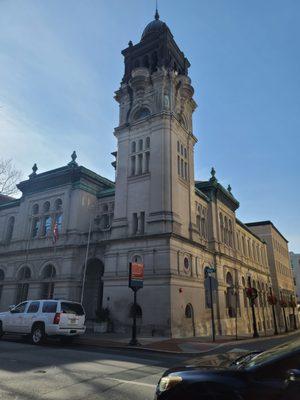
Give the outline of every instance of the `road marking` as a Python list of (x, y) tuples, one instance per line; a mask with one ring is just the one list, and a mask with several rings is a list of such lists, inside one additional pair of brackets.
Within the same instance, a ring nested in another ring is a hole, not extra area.
[(140, 382), (125, 380), (123, 380), (115, 378), (106, 377), (104, 378), (108, 379), (122, 383), (127, 384), (131, 384), (139, 386), (142, 386), (154, 388), (157, 386), (155, 384), (151, 384)]

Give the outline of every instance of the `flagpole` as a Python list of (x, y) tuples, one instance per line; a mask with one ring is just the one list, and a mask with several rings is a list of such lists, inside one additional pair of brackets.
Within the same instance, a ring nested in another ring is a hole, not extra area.
[(91, 234), (92, 222), (92, 218), (93, 214), (91, 214), (90, 219), (88, 235), (88, 238), (86, 250), (84, 267), (82, 283), (81, 296), (80, 302), (83, 303), (84, 291), (85, 287), (85, 283), (87, 267), (88, 255), (89, 251)]

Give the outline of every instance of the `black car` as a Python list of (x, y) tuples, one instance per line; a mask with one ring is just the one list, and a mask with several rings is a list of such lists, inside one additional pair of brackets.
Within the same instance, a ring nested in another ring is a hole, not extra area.
[(291, 343), (281, 345), (264, 352), (248, 354), (239, 358), (226, 368), (222, 367), (213, 368), (215, 367), (206, 368), (195, 366), (189, 366), (170, 369), (164, 373), (157, 386), (155, 398), (157, 400), (249, 400), (287, 400), (300, 399), (300, 339)]

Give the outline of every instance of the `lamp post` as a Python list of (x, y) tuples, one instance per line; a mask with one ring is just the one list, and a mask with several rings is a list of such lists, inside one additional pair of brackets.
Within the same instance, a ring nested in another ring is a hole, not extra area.
[(256, 299), (258, 294), (256, 288), (251, 287), (251, 282), (249, 278), (249, 286), (247, 290), (247, 295), (249, 299), (251, 308), (252, 310), (253, 328), (253, 338), (258, 338), (259, 336), (257, 328), (256, 318), (255, 311), (255, 299)]
[(285, 328), (285, 333), (289, 332), (288, 331), (286, 316), (285, 310), (286, 304), (287, 306), (285, 299), (284, 300), (281, 292), (281, 296), (280, 305), (282, 309), (284, 318)]
[(297, 328), (296, 318), (295, 314), (295, 310), (296, 304), (295, 300), (292, 295), (291, 293), (291, 295), (290, 304), (292, 308), (293, 312), (293, 318), (294, 330), (298, 329)]
[(269, 291), (270, 289), (270, 294), (268, 298), (269, 303), (272, 307), (272, 311), (274, 324), (274, 335), (278, 335), (277, 323), (276, 318), (275, 310), (275, 306), (277, 302), (277, 298), (273, 295), (272, 291), (272, 287), (270, 285)]

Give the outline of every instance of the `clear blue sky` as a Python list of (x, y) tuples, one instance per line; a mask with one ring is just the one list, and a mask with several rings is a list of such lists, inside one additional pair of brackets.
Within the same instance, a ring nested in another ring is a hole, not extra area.
[[(238, 215), (244, 222), (270, 219), (289, 240), (291, 250), (300, 252), (300, 181), (299, 177), (300, 129), (300, 54), (299, 49), (300, 27), (300, 0), (159, 0), (161, 19), (167, 22), (178, 44), (191, 62), (190, 74), (195, 88), (195, 96), (198, 106), (194, 119), (195, 135), (200, 139), (195, 150), (197, 179), (207, 179), (212, 165), (216, 168), (218, 178), (224, 185), (231, 184), (235, 195), (241, 203)], [(114, 172), (110, 164), (113, 160), (110, 154), (116, 147), (113, 130), (118, 120), (118, 107), (112, 96), (119, 85), (123, 72), (123, 61), (120, 51), (126, 47), (130, 39), (135, 43), (139, 41), (143, 28), (154, 16), (155, 0), (0, 0), (0, 157), (11, 158), (27, 177), (36, 161), (40, 172), (67, 164), (73, 150), (77, 150), (79, 163), (113, 180)]]

